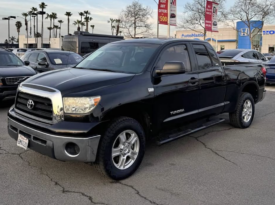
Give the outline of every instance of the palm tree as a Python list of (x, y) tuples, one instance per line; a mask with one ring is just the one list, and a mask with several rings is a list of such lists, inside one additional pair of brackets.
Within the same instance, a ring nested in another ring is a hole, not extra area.
[(93, 20), (93, 18), (88, 16), (89, 17), (84, 17), (84, 19), (86, 23), (86, 32), (88, 32), (88, 28), (87, 27), (89, 26), (89, 22)]
[[(83, 12), (79, 12), (79, 14), (81, 18), (81, 22), (82, 22), (83, 18), (85, 15)], [(83, 31), (83, 25), (81, 23), (81, 30)]]
[(16, 40), (17, 39), (13, 36), (11, 36), (9, 40), (9, 41), (12, 45)]
[[(52, 11), (52, 15), (51, 13), (53, 22), (53, 28), (55, 25), (55, 21), (57, 18), (57, 14), (53, 12)], [(56, 35), (55, 38), (57, 37)], [(54, 34), (54, 31), (53, 32)]]
[(80, 26), (82, 22), (79, 20), (75, 20), (77, 21), (74, 21), (73, 25), (77, 25), (77, 31), (80, 31)]
[(18, 37), (18, 41), (19, 43), (19, 38), (20, 30), (22, 26), (22, 22), (21, 21), (17, 21), (15, 24), (15, 25), (17, 29)]
[[(92, 14), (87, 10), (87, 11), (82, 12), (85, 14), (85, 18), (84, 19), (86, 23), (86, 32), (88, 32), (88, 21), (89, 23), (88, 15)], [(91, 20), (92, 20), (92, 19), (91, 18)]]
[(28, 13), (22, 13), (22, 15), (25, 19), (25, 23), (27, 36), (27, 49), (28, 47), (28, 20), (27, 22)]
[(49, 41), (50, 43), (51, 35), (51, 30), (54, 28), (50, 27), (47, 27), (47, 28), (49, 31)]
[(57, 29), (60, 27), (58, 25), (54, 25), (53, 28), (53, 33), (55, 28), (55, 37), (57, 37)]
[(61, 37), (61, 24), (65, 22), (62, 20), (58, 20), (58, 22), (60, 25), (59, 38)]
[(73, 14), (70, 12), (66, 12), (65, 15), (67, 16), (68, 20), (68, 36), (69, 34), (69, 30), (70, 26), (69, 28), (70, 22), (70, 18)]
[(82, 29), (81, 29), (83, 32), (83, 26), (85, 26), (85, 22), (82, 21), (81, 24), (80, 24)]
[(93, 33), (95, 26), (96, 25), (90, 25), (90, 26), (92, 29), (92, 33)]
[(32, 14), (36, 14), (37, 10), (38, 12), (37, 8), (33, 7), (32, 7), (30, 12), (29, 13), (34, 16), (32, 16), (34, 19), (33, 23), (34, 21), (33, 25), (34, 23), (34, 30), (33, 31), (35, 37), (36, 29), (35, 31), (36, 25), (35, 27), (36, 23), (35, 18), (38, 16)]
[(30, 36), (32, 36), (32, 22), (31, 24), (32, 16), (32, 11), (29, 11), (28, 14), (30, 18)]
[(45, 15), (44, 9), (48, 6), (43, 2), (42, 1), (40, 5), (39, 3), (39, 7), (42, 11), (41, 10), (42, 19), (41, 34), (41, 49), (43, 46), (43, 33), (44, 27), (43, 22), (44, 24), (43, 20), (44, 22), (44, 13)]

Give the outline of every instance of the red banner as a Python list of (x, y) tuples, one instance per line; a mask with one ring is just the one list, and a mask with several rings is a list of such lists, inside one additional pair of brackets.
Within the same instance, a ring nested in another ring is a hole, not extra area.
[(168, 0), (159, 0), (158, 9), (158, 14), (159, 24), (168, 25)]
[(205, 27), (206, 31), (213, 32), (218, 32), (218, 24), (217, 19), (218, 5), (220, 5), (216, 3), (211, 1), (207, 1), (205, 12)]

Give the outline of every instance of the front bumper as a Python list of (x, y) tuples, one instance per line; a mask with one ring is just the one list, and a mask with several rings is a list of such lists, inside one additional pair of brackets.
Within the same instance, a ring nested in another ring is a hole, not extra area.
[[(71, 161), (90, 162), (94, 162), (96, 159), (97, 151), (100, 139), (100, 135), (83, 137), (60, 135), (48, 133), (46, 131), (42, 131), (23, 124), (24, 123), (18, 122), (13, 118), (8, 117), (8, 132), (11, 137), (16, 140), (18, 139), (18, 134), (20, 133), (25, 137), (29, 139), (29, 143), (28, 148), (47, 156), (56, 159), (63, 161)], [(76, 144), (79, 148), (79, 153), (74, 155), (69, 154), (66, 149), (66, 145), (69, 143)]]

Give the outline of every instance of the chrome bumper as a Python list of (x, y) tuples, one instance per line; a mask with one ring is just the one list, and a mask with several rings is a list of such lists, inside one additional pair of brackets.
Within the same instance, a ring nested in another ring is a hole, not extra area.
[[(17, 140), (19, 133), (23, 135), (29, 139), (29, 144), (28, 148), (40, 153), (59, 160), (64, 161), (73, 161), (90, 162), (94, 162), (96, 159), (97, 151), (100, 139), (100, 136), (81, 137), (77, 137), (63, 136), (46, 133), (29, 127), (22, 124), (8, 117), (8, 130), (9, 134), (13, 139)], [(73, 143), (78, 145), (80, 152), (76, 155), (69, 155), (65, 148), (68, 143)]]

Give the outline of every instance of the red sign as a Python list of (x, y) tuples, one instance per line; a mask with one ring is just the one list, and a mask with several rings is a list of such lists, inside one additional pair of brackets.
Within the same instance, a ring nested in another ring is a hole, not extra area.
[(213, 32), (218, 32), (218, 24), (217, 19), (218, 5), (220, 5), (216, 3), (211, 1), (207, 1), (205, 12), (205, 27), (206, 31)]
[(159, 24), (168, 25), (168, 0), (159, 0), (158, 9), (158, 14)]

